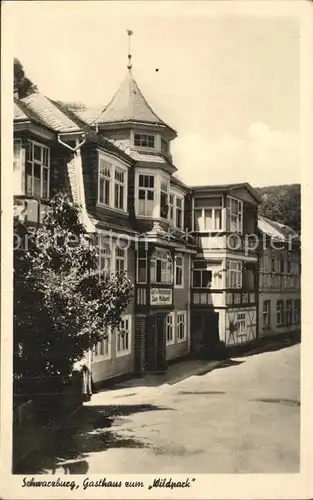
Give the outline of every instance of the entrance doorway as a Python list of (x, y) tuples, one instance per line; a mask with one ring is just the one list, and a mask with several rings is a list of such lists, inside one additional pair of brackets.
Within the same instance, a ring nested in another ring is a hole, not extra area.
[(146, 343), (146, 357), (145, 355), (146, 363), (146, 370), (152, 372), (163, 372), (166, 368), (166, 348), (165, 323), (166, 313), (156, 313), (149, 317), (147, 322)]

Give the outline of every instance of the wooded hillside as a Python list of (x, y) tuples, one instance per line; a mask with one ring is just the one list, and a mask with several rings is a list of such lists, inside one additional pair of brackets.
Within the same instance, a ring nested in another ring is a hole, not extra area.
[(277, 222), (290, 226), (295, 230), (301, 232), (301, 191), (300, 184), (291, 184), (289, 185), (265, 186), (267, 187), (256, 188), (259, 193), (262, 197), (262, 203), (259, 208), (259, 213), (264, 216), (269, 218)]

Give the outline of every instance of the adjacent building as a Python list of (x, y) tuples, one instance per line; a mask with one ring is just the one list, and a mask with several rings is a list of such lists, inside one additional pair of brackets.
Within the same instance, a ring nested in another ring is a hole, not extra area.
[(258, 217), (258, 226), (261, 238), (260, 243), (259, 280), (259, 335), (263, 336), (289, 332), (300, 328), (301, 314), (300, 287), (301, 262), (300, 253), (300, 241), (299, 236), (293, 229), (289, 227), (270, 220), (264, 217)]
[[(82, 208), (82, 221), (99, 246), (99, 279), (120, 270), (126, 270), (134, 285), (134, 296), (122, 318), (120, 328), (108, 332), (108, 336), (88, 354), (95, 383), (122, 375), (165, 371), (169, 361), (191, 355), (214, 355), (214, 349), (221, 344), (227, 346), (252, 340), (270, 330), (281, 331), (290, 326), (290, 313), (294, 325), (299, 324), (299, 261), (290, 260), (287, 249), (284, 271), (275, 289), (269, 287), (268, 265), (272, 265), (273, 255), (261, 254), (251, 235), (266, 231), (271, 222), (256, 217), (260, 196), (248, 183), (214, 186), (188, 187), (180, 180), (171, 153), (171, 144), (177, 135), (175, 130), (158, 117), (147, 102), (135, 80), (130, 65), (126, 77), (108, 105), (100, 109), (71, 110), (39, 93), (14, 101), (14, 211), (29, 224), (40, 224), (42, 215), (51, 197), (60, 190), (66, 191)], [(281, 266), (281, 257), (277, 254), (274, 266)], [(280, 313), (285, 326), (276, 323)], [(259, 256), (262, 270), (259, 275)], [(283, 288), (284, 298), (279, 298)], [(279, 301), (284, 301), (283, 311)]]

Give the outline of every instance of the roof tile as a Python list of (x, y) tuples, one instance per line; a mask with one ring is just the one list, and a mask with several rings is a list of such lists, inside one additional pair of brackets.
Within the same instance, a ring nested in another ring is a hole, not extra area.
[(58, 132), (75, 132), (80, 130), (80, 129), (75, 122), (71, 120), (68, 116), (59, 109), (55, 105), (50, 99), (43, 95), (39, 93), (35, 93), (31, 95), (20, 100), (25, 103), (30, 110), (37, 114), (42, 122), (48, 127)]

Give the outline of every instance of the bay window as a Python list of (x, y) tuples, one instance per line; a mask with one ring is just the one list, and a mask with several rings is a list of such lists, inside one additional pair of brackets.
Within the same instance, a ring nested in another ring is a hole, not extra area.
[(49, 195), (50, 160), (50, 149), (43, 145), (33, 141), (29, 141), (29, 145), (26, 166), (26, 194), (32, 196), (48, 199)]
[(150, 275), (151, 283), (160, 284), (173, 284), (173, 264), (171, 255), (170, 251), (166, 250), (156, 249), (151, 257), (150, 270)]
[(242, 262), (232, 261), (227, 261), (226, 283), (226, 287), (229, 288), (235, 288), (237, 289), (242, 287)]
[(228, 197), (227, 201), (228, 215), (228, 228), (230, 232), (242, 233), (243, 227), (242, 208), (243, 204), (242, 201), (236, 199), (231, 197)]
[(98, 201), (99, 203), (118, 210), (127, 211), (127, 170), (108, 161), (99, 155), (99, 168), (98, 191)]
[(184, 287), (183, 271), (184, 269), (184, 259), (183, 255), (179, 254), (178, 253), (175, 257), (175, 287)]
[(153, 175), (139, 174), (138, 183), (138, 215), (149, 216), (153, 216), (154, 204), (155, 179), (155, 176)]
[(217, 197), (215, 198), (201, 198), (195, 199), (194, 217), (194, 230), (199, 232), (204, 231), (222, 231), (222, 197)]

